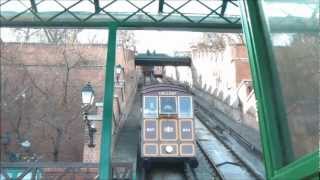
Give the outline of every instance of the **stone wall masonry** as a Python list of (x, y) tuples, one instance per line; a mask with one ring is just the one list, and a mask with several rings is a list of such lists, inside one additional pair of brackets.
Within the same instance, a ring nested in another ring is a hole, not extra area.
[(207, 111), (211, 112), (229, 128), (230, 128), (241, 136), (253, 145), (257, 150), (262, 151), (260, 139), (259, 128), (258, 122), (256, 119), (256, 117), (251, 114), (244, 114), (237, 108), (231, 106), (225, 102), (219, 99), (213, 95), (206, 92), (205, 91), (195, 87), (190, 88), (194, 95), (194, 100), (203, 108)]

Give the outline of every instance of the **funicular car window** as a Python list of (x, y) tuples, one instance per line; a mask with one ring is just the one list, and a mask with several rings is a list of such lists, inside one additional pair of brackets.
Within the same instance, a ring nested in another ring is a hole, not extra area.
[(163, 114), (175, 114), (177, 112), (176, 107), (176, 98), (175, 96), (169, 97), (171, 96), (167, 96), (165, 97), (160, 97), (160, 113)]
[(192, 117), (192, 104), (191, 97), (187, 96), (183, 96), (179, 97), (179, 116), (182, 117)]
[(144, 108), (143, 112), (145, 117), (156, 117), (158, 113), (158, 97), (156, 96), (145, 96), (144, 99)]

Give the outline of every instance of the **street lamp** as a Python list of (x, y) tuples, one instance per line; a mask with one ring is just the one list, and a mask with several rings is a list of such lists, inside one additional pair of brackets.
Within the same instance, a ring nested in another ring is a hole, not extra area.
[(30, 149), (31, 145), (30, 141), (26, 140), (24, 142), (23, 140), (20, 144), (23, 149), (27, 151)]
[(117, 65), (116, 66), (116, 73), (119, 74), (120, 74), (122, 70), (122, 66), (119, 64)]
[(20, 156), (21, 160), (26, 161), (30, 161), (31, 159), (30, 151), (31, 147), (31, 142), (29, 140), (25, 139), (23, 140), (21, 140), (20, 144), (19, 142), (21, 149), (22, 147), (23, 152)]
[(116, 75), (116, 82), (119, 83), (119, 78), (120, 80), (121, 73), (123, 69), (123, 68), (119, 63), (118, 66), (117, 64), (115, 68), (117, 69), (115, 69)]
[(94, 98), (94, 91), (89, 81), (82, 89), (81, 96), (82, 94), (82, 104), (85, 106), (91, 106), (93, 104)]
[(97, 131), (94, 125), (88, 118), (88, 112), (91, 107), (92, 107), (94, 100), (94, 91), (89, 81), (82, 89), (81, 93), (82, 97), (83, 110), (84, 120), (87, 126), (90, 140), (88, 146), (88, 147), (92, 148), (95, 147), (94, 140), (94, 134)]

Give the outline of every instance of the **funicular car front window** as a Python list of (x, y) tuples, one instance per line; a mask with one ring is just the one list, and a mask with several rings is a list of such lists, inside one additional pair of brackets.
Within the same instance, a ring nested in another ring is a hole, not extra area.
[(182, 117), (191, 117), (192, 115), (192, 104), (191, 97), (186, 96), (182, 96), (180, 97), (179, 98), (179, 116)]
[(163, 114), (173, 114), (177, 112), (176, 107), (176, 97), (172, 96), (173, 97), (168, 96), (166, 97), (160, 97), (160, 113)]
[(144, 101), (144, 111), (143, 109), (144, 116), (154, 117), (157, 116), (158, 112), (158, 97), (156, 96), (145, 96)]

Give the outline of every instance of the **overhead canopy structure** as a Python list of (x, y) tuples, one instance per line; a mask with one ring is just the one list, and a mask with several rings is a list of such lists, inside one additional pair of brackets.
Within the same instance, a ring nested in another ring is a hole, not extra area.
[(165, 54), (150, 54), (146, 53), (144, 54), (138, 54), (135, 58), (135, 65), (146, 66), (187, 66), (191, 66), (191, 58), (189, 57), (175, 57), (169, 56)]
[[(241, 32), (240, 11), (236, 0), (183, 0), (179, 1), (173, 0), (67, 0), (7, 0), (0, 3), (1, 14), (0, 15), (0, 22), (2, 27), (24, 27), (28, 26), (37, 27), (85, 27), (104, 28), (112, 24), (118, 27), (133, 29), (189, 29), (205, 31), (228, 32)], [(274, 31), (283, 32), (291, 32), (300, 31), (302, 27), (309, 27), (309, 31), (316, 31), (320, 29), (305, 23), (305, 17), (287, 17), (274, 17), (271, 23), (276, 25)]]
[[(104, 28), (112, 25), (127, 29), (172, 29), (193, 30), (219, 32), (241, 32), (240, 11), (237, 0), (140, 0), (46, 0), (2, 0), (0, 4), (1, 13), (0, 20), (1, 27), (67, 27)], [(270, 23), (276, 25), (272, 32), (294, 32), (308, 29), (310, 31), (319, 31), (319, 27), (312, 26), (312, 23), (305, 23), (308, 17), (296, 17), (289, 15), (284, 16), (272, 17)]]
[(172, 0), (84, 0), (7, 0), (0, 3), (1, 13), (0, 17), (1, 21), (1, 26), (14, 27), (24, 26), (41, 27), (87, 27), (104, 28), (111, 24), (124, 28), (157, 28), (188, 28), (209, 29), (224, 32), (236, 32), (241, 30), (240, 11), (238, 6), (235, 0), (198, 0), (194, 1), (188, 0), (182, 0), (180, 1)]

